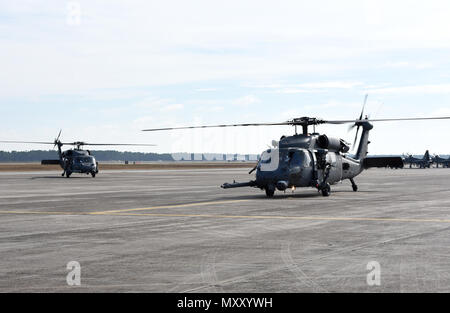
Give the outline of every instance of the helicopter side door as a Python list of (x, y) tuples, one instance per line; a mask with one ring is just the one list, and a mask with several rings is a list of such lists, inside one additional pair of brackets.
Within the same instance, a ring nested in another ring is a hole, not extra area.
[(288, 166), (289, 170), (289, 181), (290, 185), (298, 187), (306, 187), (310, 185), (313, 178), (314, 170), (314, 162), (311, 156), (309, 151), (304, 149), (293, 149), (289, 151), (289, 162)]
[(328, 182), (331, 184), (338, 182), (342, 180), (343, 171), (342, 166), (342, 157), (336, 153), (334, 152), (329, 152), (327, 155), (327, 163), (331, 164), (331, 167), (328, 179)]

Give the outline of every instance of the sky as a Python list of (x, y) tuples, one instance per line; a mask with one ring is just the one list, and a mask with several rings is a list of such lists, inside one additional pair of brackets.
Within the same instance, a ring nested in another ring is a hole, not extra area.
[[(53, 140), (61, 128), (63, 141), (154, 143), (158, 147), (116, 148), (120, 150), (164, 153), (168, 152), (259, 153), (275, 140), (294, 131), (291, 127), (242, 128), (145, 133), (140, 130), (147, 128), (230, 123), (279, 122), (298, 117), (307, 116), (329, 119), (350, 119), (359, 117), (365, 94), (369, 95), (366, 114), (373, 118), (450, 116), (450, 2), (446, 1), (377, 1), (367, 0), (341, 1), (229, 0), (151, 1), (80, 0), (76, 1), (0, 0), (0, 140)], [(377, 123), (371, 134), (370, 154), (423, 154), (426, 149), (438, 154), (450, 154), (450, 121)], [(317, 131), (352, 142), (355, 135), (347, 126), (319, 126)], [(0, 150), (49, 149), (44, 146), (16, 145), (0, 145)]]

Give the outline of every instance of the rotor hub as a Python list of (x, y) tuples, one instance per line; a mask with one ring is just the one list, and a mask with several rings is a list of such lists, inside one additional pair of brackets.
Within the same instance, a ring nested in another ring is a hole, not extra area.
[(293, 120), (289, 121), (288, 122), (289, 125), (296, 126), (294, 127), (301, 126), (303, 129), (303, 133), (304, 135), (308, 135), (308, 127), (310, 126), (314, 126), (325, 123), (325, 121), (316, 118), (306, 117), (303, 117), (299, 118), (294, 118)]

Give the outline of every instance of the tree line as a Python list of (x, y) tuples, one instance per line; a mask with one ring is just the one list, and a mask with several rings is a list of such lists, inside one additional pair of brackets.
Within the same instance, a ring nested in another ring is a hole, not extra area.
[[(103, 162), (108, 161), (128, 161), (132, 162), (139, 161), (174, 161), (173, 157), (169, 154), (146, 153), (132, 152), (121, 152), (112, 150), (110, 151), (91, 151), (92, 155), (94, 155), (97, 161)], [(58, 159), (58, 153), (54, 150), (34, 150), (30, 151), (12, 151), (10, 152), (0, 151), (0, 162), (39, 162), (46, 159)]]

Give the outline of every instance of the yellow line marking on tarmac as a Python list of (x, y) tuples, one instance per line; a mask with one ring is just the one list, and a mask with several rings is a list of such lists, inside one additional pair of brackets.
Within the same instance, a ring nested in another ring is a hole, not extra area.
[(142, 216), (165, 217), (177, 217), (200, 218), (246, 219), (275, 220), (290, 220), (313, 221), (363, 221), (386, 222), (400, 222), (423, 223), (450, 223), (450, 219), (426, 219), (404, 218), (397, 218), (353, 217), (326, 217), (316, 216), (318, 217), (310, 216), (282, 216), (260, 215), (262, 216), (254, 215), (231, 215), (209, 214), (188, 214), (142, 213), (126, 213), (115, 212), (99, 214), (95, 212), (57, 212), (15, 211), (0, 211), (0, 214), (39, 215), (73, 215), (78, 216), (86, 215), (123, 216)]
[(369, 218), (360, 217), (362, 218), (354, 217), (314, 217), (308, 216), (304, 217), (300, 216), (275, 216), (265, 215), (261, 216), (231, 215), (200, 214), (182, 214), (148, 213), (112, 213), (109, 215), (124, 216), (143, 216), (166, 217), (188, 217), (219, 218), (246, 219), (267, 219), (290, 220), (318, 221), (360, 221), (403, 222), (416, 222), (439, 223), (450, 223), (450, 219), (424, 219), (402, 218)]
[(232, 204), (236, 203), (247, 202), (251, 200), (229, 200), (227, 201), (203, 202), (195, 203), (183, 204), (175, 205), (171, 205), (157, 206), (145, 208), (126, 209), (120, 210), (114, 210), (98, 212), (90, 213), (92, 214), (105, 215), (103, 214), (120, 213), (130, 212), (141, 211), (154, 210), (161, 209), (182, 208), (211, 205), (226, 204)]
[(26, 214), (33, 215), (89, 215), (89, 213), (77, 212), (53, 212), (35, 211), (0, 211), (0, 214), (9, 214), (28, 215)]

